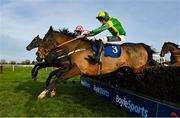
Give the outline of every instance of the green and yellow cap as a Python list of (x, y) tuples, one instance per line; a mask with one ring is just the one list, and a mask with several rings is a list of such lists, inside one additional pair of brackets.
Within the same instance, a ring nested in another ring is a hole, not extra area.
[(102, 18), (106, 19), (107, 20), (110, 18), (107, 12), (104, 11), (100, 11), (98, 14), (97, 18), (96, 16), (97, 19)]

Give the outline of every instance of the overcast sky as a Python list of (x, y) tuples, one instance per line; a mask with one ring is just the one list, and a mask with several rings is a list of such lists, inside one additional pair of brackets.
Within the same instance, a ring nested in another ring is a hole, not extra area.
[[(39, 34), (43, 38), (48, 29), (51, 24), (57, 31), (60, 28), (69, 28), (70, 31), (73, 31), (75, 27), (79, 24), (83, 25), (86, 29), (91, 30), (100, 26), (100, 24), (95, 18), (99, 11), (107, 11), (111, 17), (112, 16), (119, 18), (124, 26), (127, 33), (126, 42), (142, 42), (147, 44), (160, 51), (161, 47), (165, 41), (170, 41), (175, 43), (180, 44), (180, 0), (0, 0), (0, 59), (12, 60), (19, 61), (27, 59), (31, 60), (35, 60), (35, 56), (36, 48), (30, 52), (26, 51), (25, 47), (29, 44), (34, 37)], [(107, 30), (98, 37), (102, 36), (109, 35)]]

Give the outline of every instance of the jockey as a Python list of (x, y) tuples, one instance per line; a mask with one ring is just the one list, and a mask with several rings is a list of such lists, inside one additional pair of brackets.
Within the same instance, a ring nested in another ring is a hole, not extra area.
[[(102, 25), (100, 27), (89, 32), (83, 32), (83, 35), (90, 36), (94, 36), (104, 31), (105, 30), (109, 30), (110, 32), (113, 36), (108, 36), (101, 39), (96, 39), (97, 45), (97, 50), (98, 50), (96, 54), (92, 56), (91, 55), (87, 56), (92, 60), (93, 60), (97, 63), (99, 63), (100, 59), (100, 56), (103, 48), (103, 44), (107, 44), (118, 45), (122, 44), (122, 41), (124, 41), (126, 34), (126, 33), (121, 23), (117, 18), (111, 17), (109, 16), (107, 12), (103, 11), (102, 11), (100, 12), (99, 13), (97, 17), (96, 17)], [(91, 38), (87, 38), (88, 40), (92, 40)]]
[[(74, 31), (75, 35), (80, 36), (81, 35), (82, 36), (89, 33), (91, 31), (84, 29), (82, 25), (77, 25)], [(89, 40), (95, 41), (95, 37), (91, 36), (92, 37), (85, 37)]]
[(84, 34), (86, 34), (86, 32), (90, 32), (88, 30), (84, 29), (82, 25), (77, 25), (74, 31), (74, 33), (78, 36)]
[(77, 36), (81, 35), (84, 29), (82, 25), (78, 25), (78, 27), (77, 25), (74, 31), (74, 32)]

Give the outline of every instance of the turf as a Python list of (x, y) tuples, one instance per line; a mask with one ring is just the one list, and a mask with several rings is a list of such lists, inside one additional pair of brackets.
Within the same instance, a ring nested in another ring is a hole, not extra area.
[(97, 95), (93, 92), (83, 88), (80, 85), (79, 77), (73, 78), (65, 82), (61, 83), (57, 90), (57, 94), (54, 98), (48, 97), (42, 100), (37, 99), (38, 94), (42, 91), (44, 87), (44, 83), (49, 72), (52, 71), (52, 67), (47, 70), (43, 69), (39, 72), (38, 78), (35, 82), (31, 78), (31, 67), (15, 67), (15, 71), (13, 72), (11, 67), (4, 67), (3, 71), (0, 75), (0, 117), (13, 117), (17, 116), (22, 117), (61, 117), (59, 116), (66, 117), (104, 117), (104, 116), (108, 117), (112, 117), (117, 116), (115, 117), (130, 116), (127, 113), (122, 111), (111, 103), (105, 99)]

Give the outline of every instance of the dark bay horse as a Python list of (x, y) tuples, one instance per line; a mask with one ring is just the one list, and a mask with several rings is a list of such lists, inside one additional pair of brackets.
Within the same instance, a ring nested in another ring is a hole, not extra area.
[(171, 42), (165, 42), (162, 47), (160, 54), (161, 58), (162, 57), (166, 56), (164, 55), (170, 52), (171, 54), (171, 58), (170, 56), (171, 60), (170, 62), (171, 64), (172, 65), (180, 66), (180, 50), (179, 45), (176, 44)]
[[(34, 78), (35, 80), (38, 73), (38, 70), (43, 68), (50, 67), (56, 67), (60, 69), (61, 68), (69, 67), (67, 66), (69, 65), (67, 61), (64, 61), (68, 59), (64, 58), (63, 59), (65, 60), (59, 59), (58, 58), (58, 57), (65, 54), (65, 53), (60, 50), (54, 50), (54, 51), (49, 53), (45, 58), (43, 62), (40, 62), (36, 63), (31, 72), (33, 80)], [(40, 35), (37, 35), (30, 43), (29, 45), (25, 48), (29, 51), (40, 46), (41, 43), (43, 43), (42, 40), (43, 39), (38, 36)], [(55, 75), (57, 71), (53, 72), (50, 73), (48, 78), (53, 78), (51, 77)], [(63, 62), (65, 63), (60, 63)]]
[(35, 48), (39, 47), (41, 42), (42, 42), (42, 40), (39, 36), (38, 34), (30, 43), (31, 44), (27, 44), (29, 45), (25, 48), (29, 51), (30, 51)]
[[(38, 97), (38, 98), (42, 98), (44, 97), (54, 89), (55, 89), (60, 82), (64, 80), (66, 80), (77, 75), (81, 75), (84, 74), (90, 76), (94, 76), (101, 75), (113, 72), (121, 67), (128, 67), (132, 69), (136, 72), (145, 68), (149, 66), (149, 63), (153, 61), (152, 59), (152, 55), (154, 52), (148, 45), (141, 43), (125, 43), (121, 45), (122, 53), (120, 57), (119, 58), (115, 58), (107, 57), (102, 56), (102, 64), (101, 68), (99, 64), (92, 65), (87, 61), (88, 55), (92, 55), (93, 53), (91, 46), (89, 42), (82, 39), (74, 40), (70, 42), (69, 41), (75, 37), (67, 35), (69, 34), (67, 33), (55, 31), (54, 31), (52, 27), (51, 26), (49, 30), (43, 39), (43, 43), (38, 47), (37, 55), (39, 59), (40, 60), (44, 59), (48, 54), (49, 53), (58, 47), (61, 51), (62, 50), (67, 53), (67, 55), (71, 62), (71, 67), (65, 71), (61, 72), (61, 74), (59, 74), (58, 79), (42, 92)], [(68, 42), (70, 43), (65, 43)], [(58, 46), (61, 45), (60, 47)]]

